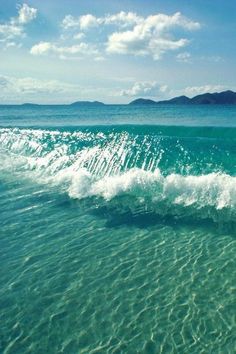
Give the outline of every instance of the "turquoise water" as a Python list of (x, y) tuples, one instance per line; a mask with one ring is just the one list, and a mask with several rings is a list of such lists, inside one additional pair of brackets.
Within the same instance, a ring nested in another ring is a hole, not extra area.
[(0, 111), (0, 261), (0, 353), (165, 353), (235, 353), (236, 339), (236, 106), (206, 106), (186, 107), (182, 106), (140, 107), (112, 106), (95, 108), (41, 107), (35, 108), (1, 106)]

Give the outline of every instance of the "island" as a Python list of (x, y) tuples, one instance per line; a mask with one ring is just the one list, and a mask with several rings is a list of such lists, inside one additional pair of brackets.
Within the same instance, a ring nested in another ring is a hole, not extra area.
[[(172, 98), (167, 100), (157, 101), (151, 99), (145, 98), (139, 98), (134, 100), (127, 104), (123, 104), (121, 105), (136, 106), (146, 106), (169, 105), (230, 105), (236, 105), (236, 92), (229, 90), (221, 92), (209, 93), (200, 94), (191, 98), (184, 95)], [(0, 104), (0, 106), (16, 106), (26, 108), (53, 107), (71, 107), (75, 108), (88, 107), (102, 107), (114, 105), (115, 104), (108, 104), (98, 101), (77, 101), (72, 103), (66, 104), (46, 104), (28, 103), (9, 105)]]
[(236, 104), (236, 93), (232, 91), (228, 90), (223, 92), (217, 93), (208, 93), (202, 94), (195, 96), (192, 98), (190, 98), (186, 96), (181, 96), (173, 98), (168, 100), (160, 101), (156, 101), (148, 99), (140, 98), (133, 101), (128, 104), (131, 105), (148, 105), (169, 104), (177, 104), (181, 105), (198, 104)]
[(84, 106), (102, 106), (106, 105), (102, 102), (96, 101), (79, 101), (75, 102), (69, 105), (75, 107), (76, 107), (79, 106), (77, 107)]
[[(75, 107), (92, 106), (96, 107), (99, 106), (105, 106), (106, 104), (102, 102), (96, 101), (77, 101), (72, 103), (66, 104), (46, 104), (28, 103), (24, 103), (19, 105), (19, 106), (29, 108), (45, 107), (56, 106), (54, 107), (60, 106), (71, 107)], [(16, 106), (18, 106), (17, 104)]]

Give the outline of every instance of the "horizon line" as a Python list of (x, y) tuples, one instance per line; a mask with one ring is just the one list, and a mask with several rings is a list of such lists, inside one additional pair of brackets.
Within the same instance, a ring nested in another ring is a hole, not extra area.
[[(151, 98), (146, 97), (142, 97), (134, 98), (134, 99), (127, 103), (106, 103), (101, 101), (95, 100), (89, 101), (91, 100), (81, 100), (75, 101), (68, 103), (35, 103), (31, 102), (15, 103), (0, 103), (0, 106), (31, 106), (29, 105), (36, 106), (72, 106), (77, 104), (86, 105), (98, 105), (105, 106), (120, 105), (124, 106), (129, 105), (133, 102), (141, 100), (144, 102), (153, 102), (153, 104), (170, 103), (170, 101), (180, 98), (186, 98), (190, 100), (190, 101), (195, 98), (201, 96), (208, 95), (212, 95), (226, 93), (231, 93), (236, 94), (233, 90), (228, 89), (220, 92), (207, 92), (196, 95), (192, 97), (189, 97), (185, 95), (176, 96), (171, 98), (157, 101)], [(187, 103), (182, 103), (185, 104)]]

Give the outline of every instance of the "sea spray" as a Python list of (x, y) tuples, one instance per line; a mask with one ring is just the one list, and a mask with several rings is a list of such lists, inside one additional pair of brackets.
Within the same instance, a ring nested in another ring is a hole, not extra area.
[[(92, 197), (101, 197), (107, 201), (122, 195), (129, 195), (136, 198), (135, 208), (139, 204), (145, 204), (147, 209), (154, 210), (160, 214), (175, 215), (179, 217), (184, 214), (190, 215), (194, 218), (210, 218), (214, 220), (235, 220), (236, 194), (236, 177), (230, 175), (223, 165), (224, 161), (221, 155), (216, 153), (220, 149), (216, 142), (208, 139), (202, 141), (202, 146), (208, 148), (208, 161), (211, 161), (211, 165), (199, 161), (197, 141), (193, 141), (190, 149), (189, 140), (170, 137), (161, 138), (157, 135), (133, 134), (129, 132), (99, 131), (60, 131), (21, 129), (0, 129), (0, 148), (2, 159), (2, 169), (8, 170), (10, 165), (12, 173), (20, 174), (22, 178), (29, 178), (37, 183), (47, 184), (53, 186), (63, 193), (67, 193), (72, 199), (80, 199)], [(171, 149), (174, 141), (176, 150)]]

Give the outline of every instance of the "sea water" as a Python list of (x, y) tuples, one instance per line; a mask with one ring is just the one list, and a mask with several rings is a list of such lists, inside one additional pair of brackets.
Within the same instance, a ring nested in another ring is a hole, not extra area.
[(95, 107), (40, 106), (36, 107), (1, 106), (0, 113), (0, 353), (69, 353), (197, 353), (234, 353), (236, 346), (236, 106), (117, 106)]

